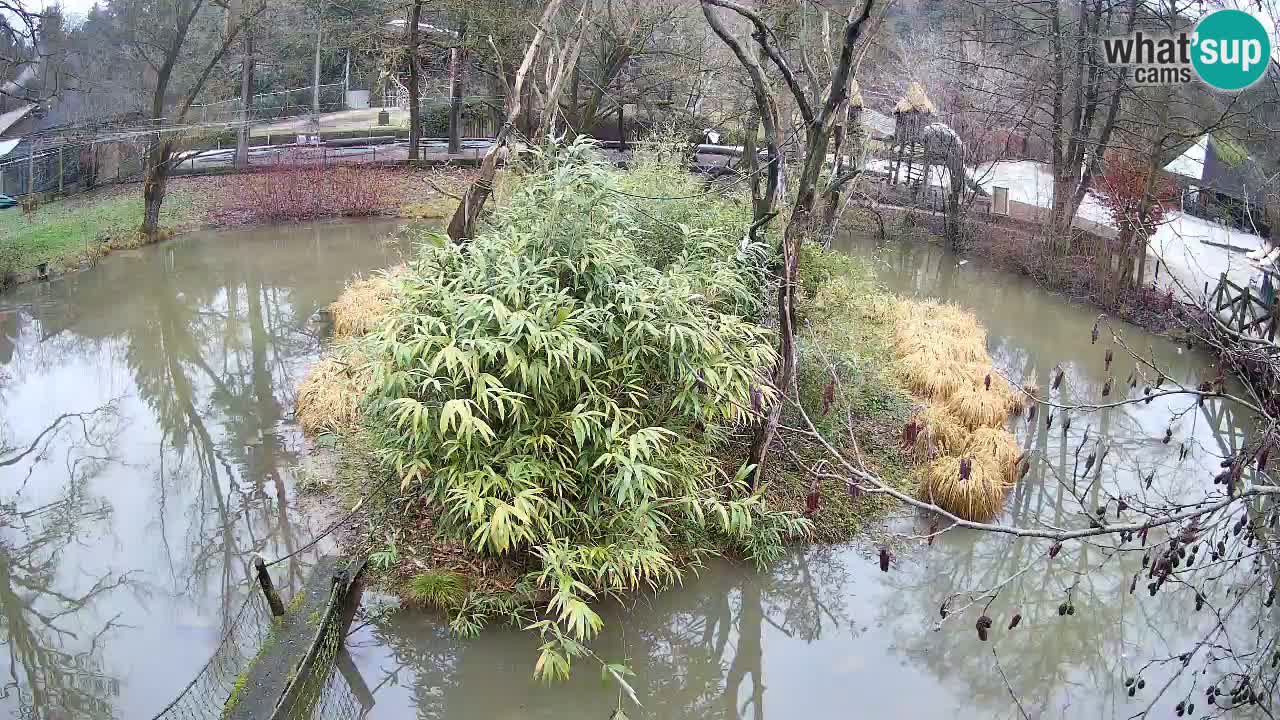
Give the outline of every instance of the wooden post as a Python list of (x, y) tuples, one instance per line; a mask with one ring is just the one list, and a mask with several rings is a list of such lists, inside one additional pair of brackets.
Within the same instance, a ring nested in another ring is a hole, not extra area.
[(35, 192), (34, 173), (35, 160), (37, 148), (37, 143), (33, 138), (30, 148), (30, 153), (28, 159), (28, 173), (27, 194), (32, 194)]
[(282, 601), (278, 593), (274, 587), (263, 558), (259, 556), (255, 558), (254, 563), (257, 576), (262, 590), (270, 607), (273, 616), (283, 616), (286, 612)]

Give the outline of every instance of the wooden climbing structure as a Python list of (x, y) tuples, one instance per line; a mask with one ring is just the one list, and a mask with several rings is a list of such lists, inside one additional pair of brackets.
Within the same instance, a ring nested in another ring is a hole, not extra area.
[(928, 166), (924, 161), (925, 149), (923, 142), (924, 131), (936, 113), (936, 109), (919, 82), (913, 81), (894, 108), (895, 130), (893, 138), (891, 180), (894, 184), (906, 183), (910, 188), (917, 189), (925, 185)]

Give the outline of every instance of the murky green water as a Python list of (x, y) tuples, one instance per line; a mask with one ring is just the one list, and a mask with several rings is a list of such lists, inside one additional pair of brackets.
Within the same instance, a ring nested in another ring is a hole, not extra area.
[[(296, 469), (308, 452), (289, 422), (294, 387), (321, 342), (315, 316), (354, 271), (389, 263), (396, 250), (378, 244), (383, 225), (326, 225), (189, 238), (107, 261), (98, 269), (4, 295), (0, 319), (0, 414), (0, 458), (11, 458), (35, 441), (38, 450), (0, 468), (0, 607), (7, 671), (0, 706), (12, 716), (147, 718), (199, 669), (242, 593), (251, 551), (281, 556), (316, 532), (296, 508)], [(1013, 695), (1031, 717), (1128, 717), (1141, 711), (1180, 663), (1157, 662), (1182, 652), (1210, 626), (1209, 613), (1195, 613), (1189, 595), (1127, 593), (1138, 553), (1103, 566), (1101, 549), (1069, 547), (1046, 569), (1042, 544), (951, 532), (930, 546), (904, 550), (890, 573), (882, 573), (865, 547), (833, 547), (794, 552), (765, 576), (726, 562), (712, 564), (678, 590), (606, 610), (606, 633), (594, 647), (602, 657), (630, 665), (640, 708), (624, 704), (631, 718), (1022, 717)], [(390, 611), (370, 603), (351, 635), (350, 654), (375, 700), (369, 718), (607, 718), (619, 700), (618, 689), (585, 664), (567, 685), (544, 687), (531, 680), (536, 640), (520, 630), (491, 629), (471, 641), (454, 640), (432, 614)], [(1151, 470), (1171, 495), (1199, 485), (1248, 428), (1248, 419), (1177, 401), (1161, 400), (1076, 419), (1069, 433), (1020, 427), (1020, 441), (1045, 461), (1008, 497), (1006, 520), (1060, 523), (1074, 507), (1057, 478), (1071, 476), (1084, 431), (1109, 443), (1100, 490), (1130, 488)], [(1088, 342), (1095, 314), (1000, 274), (979, 271), (925, 245), (883, 250), (846, 240), (845, 250), (879, 258), (882, 280), (902, 292), (952, 299), (973, 309), (987, 326), (996, 363), (1016, 377), (1035, 377), (1046, 387), (1055, 363), (1068, 369), (1068, 400), (1097, 399), (1103, 379), (1103, 341)], [(1209, 360), (1132, 329), (1124, 331), (1135, 350), (1152, 350), (1178, 379), (1199, 378)], [(961, 597), (944, 625), (937, 608), (952, 592), (1006, 584), (986, 612), (996, 620), (993, 642), (979, 643), (972, 628), (980, 610)], [(1152, 659), (1145, 697), (1127, 698), (1122, 679)], [(287, 565), (286, 584), (296, 586), (306, 571), (306, 558)], [(1171, 447), (1161, 443), (1172, 410), (1183, 410)], [(928, 523), (904, 512), (894, 527), (924, 532)], [(1069, 598), (1077, 613), (1060, 619), (1056, 608)], [(85, 415), (66, 419), (42, 437), (41, 431), (68, 411)], [(1191, 452), (1182, 463), (1169, 448), (1186, 442)], [(1003, 630), (1014, 611), (1024, 617), (1017, 630)], [(1159, 708), (1170, 713), (1179, 696), (1168, 695)], [(1116, 363), (1122, 379), (1132, 364)], [(1191, 686), (1188, 672), (1174, 686)]]
[[(0, 295), (0, 648), (0, 709), (7, 718), (150, 718), (204, 665), (245, 590), (251, 552), (279, 558), (312, 537), (315, 529), (294, 509), (296, 469), (308, 453), (290, 422), (295, 386), (322, 343), (317, 315), (353, 273), (390, 264), (397, 251), (381, 242), (394, 226), (377, 222), (190, 235), (162, 245), (109, 257), (94, 269)], [(280, 582), (296, 588), (311, 558), (281, 564)]]

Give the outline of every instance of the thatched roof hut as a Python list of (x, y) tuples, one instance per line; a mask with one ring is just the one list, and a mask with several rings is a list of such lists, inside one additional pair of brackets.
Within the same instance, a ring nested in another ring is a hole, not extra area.
[(928, 115), (936, 114), (936, 108), (927, 96), (921, 84), (916, 81), (912, 81), (903, 97), (898, 102), (894, 110), (894, 114), (917, 113)]

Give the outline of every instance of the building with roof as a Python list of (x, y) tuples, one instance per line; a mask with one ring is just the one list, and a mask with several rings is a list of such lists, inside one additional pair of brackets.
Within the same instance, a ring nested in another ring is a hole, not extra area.
[(1261, 165), (1236, 144), (1226, 139), (1206, 133), (1190, 143), (1181, 154), (1165, 165), (1164, 171), (1171, 176), (1183, 191), (1183, 208), (1185, 212), (1201, 218), (1217, 220), (1244, 231), (1265, 236), (1269, 230), (1264, 211), (1268, 194), (1277, 192), (1276, 179), (1269, 179)]

